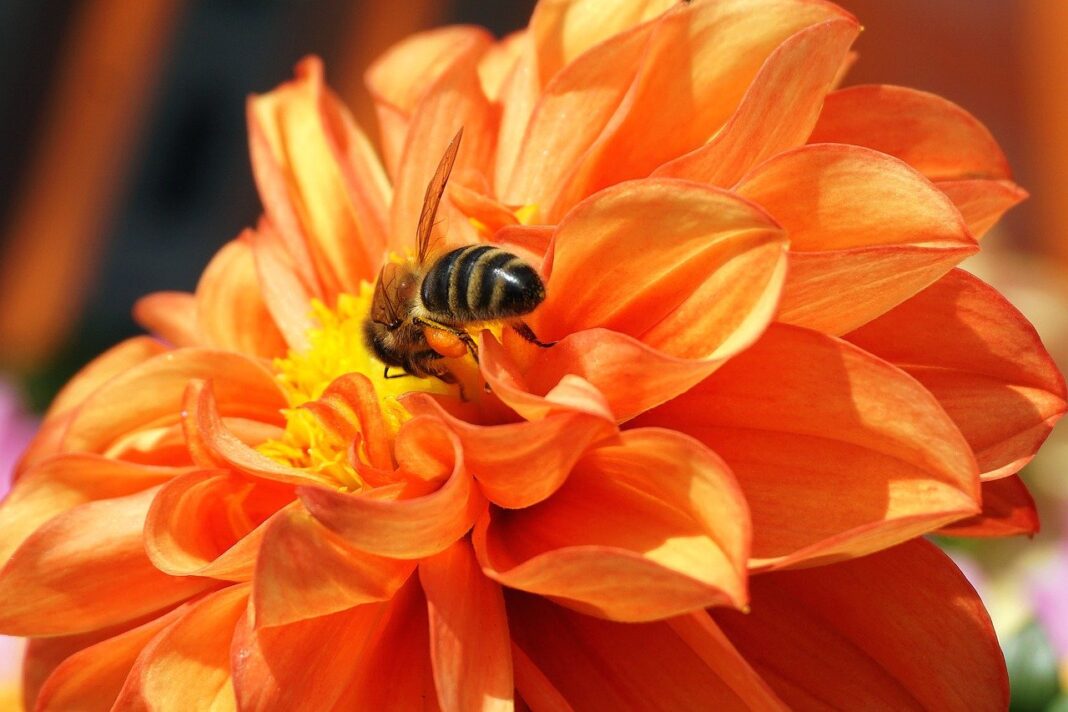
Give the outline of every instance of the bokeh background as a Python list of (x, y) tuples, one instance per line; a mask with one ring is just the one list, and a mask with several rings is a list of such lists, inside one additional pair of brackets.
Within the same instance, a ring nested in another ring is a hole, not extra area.
[[(0, 0), (0, 492), (19, 446), (59, 386), (94, 355), (138, 330), (129, 313), (136, 298), (161, 289), (191, 290), (213, 251), (257, 219), (259, 208), (247, 159), (244, 106), (248, 93), (266, 91), (291, 76), (293, 64), (311, 52), (326, 59), (329, 81), (372, 135), (376, 130), (361, 76), (368, 63), (394, 41), (414, 31), (448, 22), (481, 23), (500, 35), (523, 26), (535, 2), (526, 0)], [(1064, 0), (838, 0), (866, 25), (855, 47), (860, 55), (845, 84), (893, 83), (932, 91), (964, 106), (990, 127), (1032, 199), (1010, 212), (966, 267), (1002, 290), (1034, 323), (1063, 371), (1068, 369), (1068, 41), (1068, 3)], [(1011, 668), (1014, 710), (1068, 709), (1068, 427), (1062, 424), (1023, 475), (1038, 500), (1044, 531), (1035, 538), (946, 545), (976, 584), (991, 611)], [(17, 677), (17, 642), (1, 642), (0, 681)]]

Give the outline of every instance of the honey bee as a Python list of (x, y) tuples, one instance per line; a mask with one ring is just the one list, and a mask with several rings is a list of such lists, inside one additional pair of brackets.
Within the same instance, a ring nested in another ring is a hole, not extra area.
[[(552, 346), (538, 340), (533, 331), (519, 318), (533, 311), (545, 299), (545, 287), (537, 271), (522, 259), (502, 249), (488, 245), (469, 245), (431, 256), (431, 240), (435, 217), (458, 151), (462, 135), (462, 128), (449, 145), (427, 187), (417, 229), (417, 256), (402, 263), (389, 262), (382, 268), (376, 282), (369, 316), (364, 325), (365, 341), (375, 356), (385, 364), (384, 378), (396, 378), (409, 375), (421, 378), (434, 377), (446, 383), (457, 383), (457, 378), (443, 361), (445, 357), (461, 357), (468, 353), (478, 362), (478, 346), (464, 327), (486, 321), (505, 321), (522, 337), (542, 347)], [(391, 368), (401, 369), (402, 373), (390, 373)]]

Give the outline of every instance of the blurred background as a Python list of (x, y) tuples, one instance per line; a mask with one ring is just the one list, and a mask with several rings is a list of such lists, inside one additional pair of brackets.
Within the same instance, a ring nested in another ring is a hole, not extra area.
[[(256, 220), (260, 210), (247, 159), (244, 106), (248, 93), (266, 91), (291, 76), (293, 63), (309, 52), (325, 58), (330, 82), (372, 136), (376, 130), (361, 76), (370, 61), (396, 40), (417, 30), (451, 22), (482, 24), (500, 35), (524, 25), (534, 0), (5, 0), (0, 0), (0, 491), (4, 487), (14, 454), (59, 386), (96, 354), (138, 330), (129, 315), (135, 299), (153, 290), (192, 290), (213, 251)], [(983, 254), (964, 265), (1005, 293), (1034, 323), (1063, 371), (1068, 370), (1068, 46), (1068, 3), (1063, 0), (894, 0), (837, 0), (860, 18), (866, 28), (855, 46), (860, 55), (845, 84), (892, 83), (928, 90), (963, 105), (989, 127), (1008, 155), (1017, 182), (1031, 192), (1031, 199), (1012, 211), (984, 241)], [(1014, 710), (1068, 710), (1068, 510), (1064, 472), (1068, 466), (1068, 427), (1062, 424), (1023, 475), (1039, 503), (1044, 531), (1033, 540), (990, 540), (951, 549), (990, 607), (1011, 668)], [(14, 675), (13, 650), (0, 651), (0, 681)]]

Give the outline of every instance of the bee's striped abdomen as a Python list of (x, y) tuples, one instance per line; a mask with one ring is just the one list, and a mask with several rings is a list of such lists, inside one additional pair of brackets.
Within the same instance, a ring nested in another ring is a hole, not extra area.
[(537, 272), (519, 257), (498, 248), (486, 245), (476, 245), (456, 249), (445, 254), (434, 263), (424, 277), (421, 288), (421, 299), (424, 307), (438, 320), (448, 323), (501, 319), (521, 316), (530, 312), (544, 299), (545, 293), (543, 284)]

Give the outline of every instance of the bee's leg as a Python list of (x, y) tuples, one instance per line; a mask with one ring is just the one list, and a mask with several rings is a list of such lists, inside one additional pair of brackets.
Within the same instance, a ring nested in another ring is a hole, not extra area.
[(386, 379), (394, 379), (408, 377), (412, 374), (403, 371), (398, 374), (390, 374), (389, 372), (390, 366), (385, 366), (383, 376)]
[(519, 319), (511, 324), (514, 331), (525, 340), (542, 348), (548, 348), (556, 344), (556, 341), (550, 342), (543, 342), (539, 340), (534, 332), (529, 325)]
[(412, 321), (417, 325), (444, 331), (451, 333), (459, 339), (465, 345), (475, 362), (479, 363), (478, 347), (473, 338), (464, 330), (421, 317), (414, 317)]

